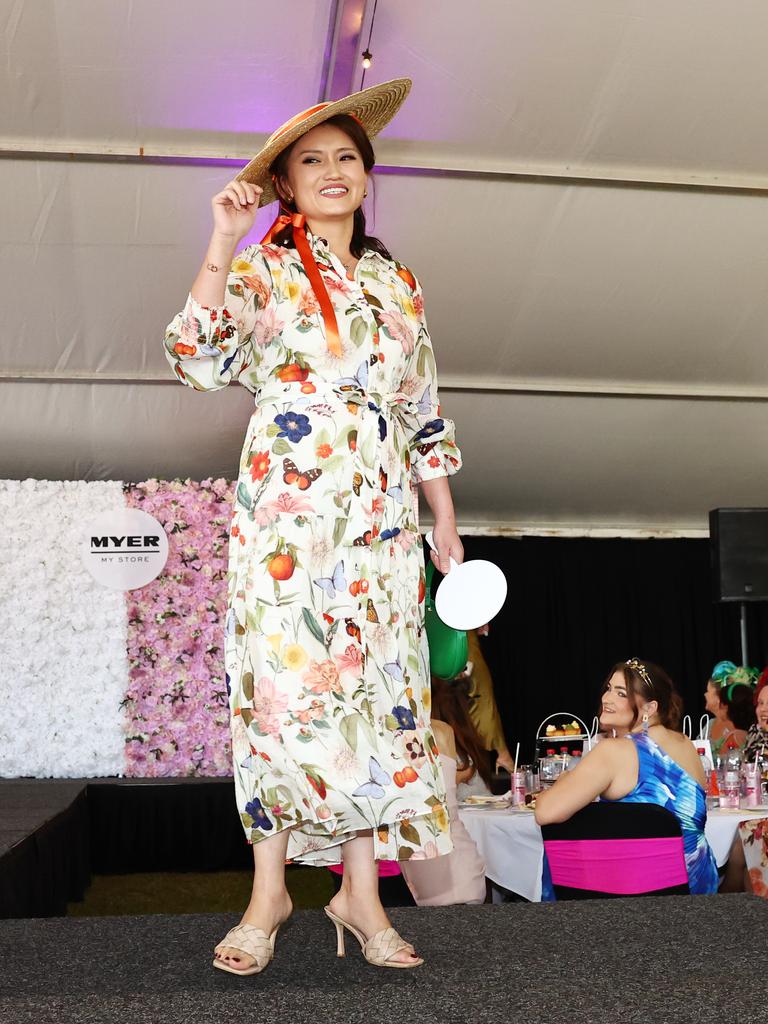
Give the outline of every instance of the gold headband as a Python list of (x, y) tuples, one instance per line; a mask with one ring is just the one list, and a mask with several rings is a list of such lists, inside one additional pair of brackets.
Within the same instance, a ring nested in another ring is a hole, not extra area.
[(648, 672), (646, 666), (636, 658), (632, 658), (626, 661), (626, 666), (638, 673), (651, 691), (653, 691), (654, 687)]

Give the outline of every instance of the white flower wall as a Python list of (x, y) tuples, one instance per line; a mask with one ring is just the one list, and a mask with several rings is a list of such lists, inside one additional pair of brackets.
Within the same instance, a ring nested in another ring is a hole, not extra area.
[(84, 525), (97, 514), (125, 506), (122, 482), (6, 480), (0, 483), (0, 777), (94, 777), (121, 774), (124, 769), (124, 722), (121, 708), (128, 680), (126, 594), (98, 585), (79, 560)]

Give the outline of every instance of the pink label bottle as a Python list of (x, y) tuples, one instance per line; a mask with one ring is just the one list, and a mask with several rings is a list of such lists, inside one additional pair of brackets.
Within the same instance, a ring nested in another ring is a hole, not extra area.
[(758, 807), (761, 797), (761, 776), (759, 766), (756, 762), (754, 763), (749, 763), (744, 766), (745, 790), (745, 807)]
[(526, 793), (525, 780), (525, 772), (513, 772), (511, 779), (512, 802), (514, 806), (524, 806)]
[(723, 784), (721, 788), (720, 803), (720, 808), (738, 809), (740, 800), (740, 772), (727, 769), (724, 774)]

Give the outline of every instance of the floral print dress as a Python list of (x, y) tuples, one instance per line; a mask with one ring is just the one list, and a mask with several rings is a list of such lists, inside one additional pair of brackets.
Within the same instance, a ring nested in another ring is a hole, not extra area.
[(433, 351), (425, 323), (421, 286), (405, 266), (366, 249), (351, 280), (322, 237), (307, 235), (336, 314), (342, 355), (329, 351), (319, 306), (296, 250), (273, 245), (247, 246), (232, 263), (225, 307), (204, 308), (191, 298), (166, 331), (165, 353), (178, 379), (199, 391), (214, 391), (236, 379), (255, 395), (255, 407), (243, 445), (230, 534), (225, 660), (231, 712), (234, 775), (238, 807), (249, 843), (290, 828), (288, 858), (315, 864), (339, 863), (341, 844), (360, 830), (372, 829), (376, 859), (401, 860), (439, 855), (451, 850), (443, 778), (429, 722), (430, 697), (427, 641), (423, 626), (424, 564), (417, 524), (416, 483), (458, 471), (461, 461), (451, 422), (439, 414)]
[(768, 819), (761, 818), (741, 821), (738, 826), (738, 832), (743, 848), (746, 866), (752, 891), (755, 895), (768, 899)]

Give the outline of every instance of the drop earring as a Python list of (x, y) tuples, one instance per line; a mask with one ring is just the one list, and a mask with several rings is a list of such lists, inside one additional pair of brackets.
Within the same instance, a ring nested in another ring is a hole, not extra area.
[(368, 194), (367, 190), (365, 190), (364, 193), (364, 198), (367, 198)]
[(643, 714), (642, 721), (642, 730), (644, 734), (648, 734), (649, 724), (649, 717), (647, 712)]

